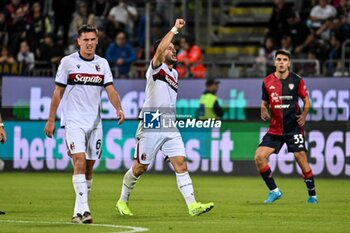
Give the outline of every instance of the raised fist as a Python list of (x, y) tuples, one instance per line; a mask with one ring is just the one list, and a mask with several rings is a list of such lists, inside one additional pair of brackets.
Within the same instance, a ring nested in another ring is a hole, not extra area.
[(176, 21), (174, 27), (177, 27), (175, 28), (180, 29), (184, 27), (185, 25), (185, 20), (181, 19), (176, 19)]

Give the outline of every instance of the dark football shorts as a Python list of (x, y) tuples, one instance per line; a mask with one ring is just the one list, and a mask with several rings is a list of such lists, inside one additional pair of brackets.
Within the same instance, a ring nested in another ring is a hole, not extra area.
[(299, 133), (294, 134), (282, 135), (284, 136), (269, 134), (267, 132), (263, 138), (261, 144), (260, 142), (259, 147), (263, 146), (273, 148), (275, 149), (274, 153), (278, 154), (284, 143), (286, 143), (287, 144), (288, 152), (296, 152), (303, 151), (307, 152), (307, 149), (305, 145), (305, 140), (304, 135)]

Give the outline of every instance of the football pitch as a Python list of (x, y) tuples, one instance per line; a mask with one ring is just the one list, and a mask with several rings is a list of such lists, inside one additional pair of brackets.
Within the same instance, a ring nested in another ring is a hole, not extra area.
[(115, 232), (179, 232), (183, 233), (210, 232), (260, 232), (335, 232), (350, 232), (350, 182), (346, 179), (326, 179), (316, 178), (316, 185), (319, 204), (315, 205), (306, 204), (307, 194), (302, 178), (288, 178), (276, 177), (276, 181), (284, 195), (282, 199), (270, 205), (262, 204), (267, 195), (267, 190), (259, 175), (252, 177), (192, 176), (197, 200), (203, 202), (214, 201), (215, 205), (214, 209), (208, 213), (195, 217), (189, 217), (184, 201), (177, 188), (174, 175), (145, 174), (139, 181), (131, 197), (129, 205), (135, 216), (130, 217), (120, 216), (114, 208), (116, 201), (119, 196), (122, 179), (122, 174), (95, 174), (92, 191), (90, 195), (90, 207), (95, 223), (91, 225), (76, 225), (70, 224), (75, 196), (72, 186), (72, 178), (70, 173), (0, 173), (0, 210), (5, 211), (7, 215), (0, 215), (0, 233), (31, 232), (55, 233), (100, 232), (108, 233)]

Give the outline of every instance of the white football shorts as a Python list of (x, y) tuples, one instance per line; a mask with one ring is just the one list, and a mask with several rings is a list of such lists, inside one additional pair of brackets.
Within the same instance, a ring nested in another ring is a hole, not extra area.
[(170, 157), (181, 156), (185, 156), (185, 150), (183, 141), (181, 135), (177, 129), (165, 132), (155, 131), (149, 130), (145, 131), (143, 127), (143, 122), (140, 122), (136, 134), (136, 138), (137, 142), (135, 149), (135, 153), (134, 157), (139, 163), (147, 165), (153, 162), (159, 150), (161, 150), (164, 156)]
[(100, 127), (89, 130), (84, 129), (80, 128), (72, 128), (65, 126), (65, 138), (68, 151), (71, 156), (77, 153), (85, 153), (86, 160), (95, 160), (100, 159), (102, 152), (102, 128)]

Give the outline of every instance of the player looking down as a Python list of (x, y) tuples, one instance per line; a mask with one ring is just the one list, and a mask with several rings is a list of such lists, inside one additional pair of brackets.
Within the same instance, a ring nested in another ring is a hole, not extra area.
[(80, 50), (63, 58), (58, 68), (55, 80), (55, 87), (50, 107), (49, 116), (44, 130), (46, 135), (51, 138), (53, 136), (55, 128), (54, 124), (56, 112), (60, 102), (62, 110), (61, 119), (61, 127), (65, 127), (65, 139), (68, 150), (68, 154), (73, 160), (74, 171), (72, 180), (76, 196), (75, 204), (72, 221), (74, 223), (91, 223), (93, 222), (88, 203), (88, 193), (91, 189), (92, 185), (93, 168), (95, 161), (101, 157), (102, 143), (102, 128), (100, 111), (101, 97), (103, 87), (106, 91), (109, 99), (116, 110), (119, 119), (118, 124), (122, 124), (124, 120), (124, 116), (118, 95), (113, 85), (113, 77), (107, 60), (95, 54), (96, 47), (98, 43), (96, 28), (88, 25), (83, 25), (78, 31), (78, 42)]

